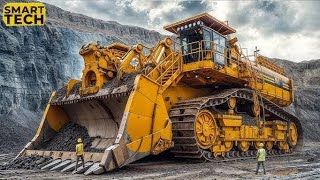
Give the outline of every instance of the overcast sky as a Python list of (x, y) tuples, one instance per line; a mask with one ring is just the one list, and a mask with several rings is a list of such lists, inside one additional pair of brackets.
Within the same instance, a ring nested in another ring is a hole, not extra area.
[(298, 62), (303, 60), (320, 59), (320, 1), (243, 1), (239, 2), (229, 1), (213, 1), (209, 0), (203, 1), (185, 1), (167, 0), (163, 1), (133, 0), (97, 0), (93, 1), (89, 0), (43, 0), (43, 1), (57, 6), (63, 9), (100, 19), (110, 21), (116, 21), (122, 24), (134, 25), (158, 31), (162, 33), (167, 33), (161, 28), (165, 25), (203, 12), (207, 12), (220, 20), (224, 21), (229, 20), (229, 25), (237, 30), (236, 36), (238, 37), (241, 47), (246, 47), (252, 52), (256, 45), (262, 54), (271, 57), (286, 59)]

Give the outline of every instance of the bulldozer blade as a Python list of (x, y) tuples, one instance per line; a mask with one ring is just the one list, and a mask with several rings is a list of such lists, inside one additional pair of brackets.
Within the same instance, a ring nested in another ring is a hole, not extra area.
[(84, 174), (84, 175), (88, 175), (93, 174), (93, 172), (97, 169), (101, 168), (99, 165), (99, 163), (95, 163), (87, 170), (86, 171)]
[(58, 160), (55, 160), (52, 162), (41, 168), (43, 170), (49, 170), (53, 167), (60, 163), (61, 163), (62, 160), (60, 159), (56, 159)]
[(84, 168), (82, 165), (77, 168), (77, 171), (73, 171), (72, 174), (79, 174), (83, 173), (89, 169), (93, 164), (93, 162), (87, 162), (84, 164)]
[(55, 161), (55, 159), (51, 159), (47, 161), (42, 163), (43, 164), (39, 164), (38, 167), (40, 169), (45, 166), (49, 164), (54, 161)]
[(100, 166), (91, 172), (94, 172), (92, 173), (96, 175), (104, 173), (105, 171), (103, 167)]
[(52, 171), (59, 171), (71, 164), (73, 162), (70, 160), (67, 160), (63, 161), (59, 164), (55, 166), (50, 169)]
[(61, 170), (60, 172), (70, 172), (75, 169), (76, 163), (77, 162), (74, 162), (72, 163), (66, 167)]
[[(116, 88), (106, 89), (101, 89), (98, 93), (80, 97), (79, 92), (67, 96), (60, 92), (53, 93), (46, 108), (38, 130), (35, 136), (25, 147), (18, 156), (29, 156), (33, 155), (48, 156), (55, 160), (45, 165), (42, 169), (54, 169), (58, 170), (62, 169), (61, 172), (68, 172), (74, 170), (76, 157), (74, 150), (76, 145), (65, 147), (77, 139), (71, 140), (66, 144), (58, 144), (52, 147), (56, 149), (42, 149), (42, 145), (54, 138), (59, 131), (70, 123), (79, 125), (85, 128), (90, 138), (90, 145), (89, 150), (84, 152), (84, 162), (90, 162), (84, 169), (80, 169), (75, 173), (95, 174), (99, 174), (113, 170), (152, 154), (157, 154), (173, 146), (172, 139), (172, 124), (168, 116), (164, 100), (161, 94), (157, 93), (160, 89), (160, 85), (152, 81), (142, 74), (130, 79), (135, 82), (130, 82), (128, 87), (126, 83)], [(74, 129), (67, 132), (74, 133)], [(69, 149), (64, 151), (59, 149)], [(68, 160), (68, 164), (63, 162)], [(62, 142), (59, 140), (54, 142)]]

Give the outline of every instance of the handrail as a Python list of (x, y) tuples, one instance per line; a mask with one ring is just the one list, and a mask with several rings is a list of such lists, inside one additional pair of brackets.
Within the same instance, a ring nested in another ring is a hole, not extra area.
[[(177, 51), (178, 52), (173, 51), (157, 64), (157, 66), (146, 76), (149, 77), (156, 71), (160, 72), (159, 73), (159, 78), (158, 76), (156, 80), (152, 80), (154, 81), (158, 84), (160, 85), (164, 85), (167, 81), (172, 76), (178, 71), (181, 72), (181, 67), (182, 65), (181, 58), (174, 58), (181, 52)], [(164, 76), (167, 76), (165, 75), (169, 75), (167, 80), (165, 82), (164, 80)], [(164, 69), (165, 63), (172, 63), (169, 65)], [(176, 68), (177, 66), (177, 70)]]
[(171, 57), (171, 55), (175, 52), (173, 52), (169, 54), (166, 58), (161, 61), (160, 62), (147, 76), (150, 76), (154, 71), (159, 70), (160, 70), (160, 74), (162, 74), (161, 71), (162, 73), (162, 68), (159, 69), (160, 66), (165, 62), (167, 62), (167, 58)]
[[(229, 60), (231, 60), (232, 59), (225, 54), (227, 48), (219, 44), (217, 44), (213, 41), (209, 40), (200, 40), (202, 41), (197, 41), (186, 44), (181, 45), (181, 49), (183, 53), (182, 56), (183, 57), (190, 55), (196, 55), (197, 53), (198, 60), (196, 61), (201, 61), (206, 60), (205, 57), (206, 54), (211, 54), (211, 57), (214, 57), (215, 54), (218, 54), (224, 58), (224, 61)], [(206, 49), (204, 48), (204, 44), (207, 44), (205, 43), (209, 43), (210, 48)], [(220, 48), (221, 48), (221, 52), (216, 50)], [(196, 46), (197, 47), (192, 47), (192, 46)], [(188, 50), (185, 50), (186, 49)]]
[[(197, 41), (186, 44), (181, 45), (178, 43), (174, 41), (173, 46), (176, 47), (176, 45), (180, 46), (181, 51), (174, 51), (168, 55), (158, 63), (154, 69), (147, 75), (149, 77), (157, 71), (160, 73), (159, 77), (154, 81), (162, 85), (165, 83), (164, 78), (167, 82), (168, 79), (163, 77), (165, 76), (170, 78), (170, 74), (171, 76), (178, 70), (181, 72), (182, 64), (184, 63), (182, 62), (184, 57), (190, 55), (196, 55), (196, 61), (200, 61), (207, 60), (207, 58), (217, 61), (216, 57), (221, 57), (221, 61), (223, 57), (224, 64), (226, 61), (231, 60), (230, 56), (227, 55), (226, 50), (227, 48), (210, 40), (200, 40), (202, 41)], [(166, 63), (172, 63), (165, 68), (167, 69), (163, 69), (163, 65)], [(177, 53), (181, 53), (180, 57), (176, 60)], [(206, 48), (207, 46), (208, 44), (208, 48)], [(174, 69), (177, 67), (178, 69)]]
[[(249, 73), (250, 73), (250, 82), (251, 80), (254, 84), (253, 93), (254, 91), (255, 96), (258, 96), (257, 99), (254, 99), (254, 104), (258, 104), (260, 106), (259, 100), (261, 103), (262, 109), (263, 122), (262, 127), (263, 129), (265, 126), (265, 116), (264, 105), (261, 94), (260, 95), (260, 90), (258, 88), (257, 76), (259, 76), (261, 79), (261, 72), (263, 72), (258, 70), (258, 68), (255, 72), (253, 71), (252, 62), (249, 60), (248, 55), (243, 54), (242, 50), (240, 51), (241, 55), (243, 55), (245, 61), (245, 65), (244, 65)], [(260, 114), (257, 119), (257, 123), (259, 126), (260, 128)], [(262, 82), (262, 87), (264, 83), (265, 82)], [(263, 89), (263, 88), (264, 87), (260, 88)], [(258, 73), (255, 73), (256, 72)], [(256, 75), (253, 75), (254, 74)], [(263, 80), (263, 77), (262, 78)], [(259, 99), (260, 97), (260, 100)], [(257, 101), (259, 102), (256, 102)]]
[(170, 56), (171, 58), (171, 62), (172, 61), (172, 57), (171, 57), (173, 53), (175, 52), (171, 52), (164, 60), (162, 60), (161, 64), (160, 62), (158, 66), (157, 66), (159, 69), (159, 66), (161, 70), (162, 74), (161, 72), (159, 77), (158, 78), (157, 80), (156, 78), (156, 82), (158, 82), (160, 78), (160, 83), (162, 86), (162, 80), (164, 79), (162, 79), (166, 72), (168, 71), (169, 67), (163, 72), (162, 71), (162, 67), (160, 67), (161, 66), (166, 62), (170, 62), (170, 61), (166, 59), (169, 59)]
[[(172, 62), (170, 66), (160, 75), (156, 81), (157, 83), (160, 78), (160, 84), (162, 84), (162, 80), (164, 79), (162, 79), (164, 75), (168, 75), (166, 74), (169, 70), (170, 68), (171, 72), (171, 77), (175, 72), (174, 71), (174, 67), (179, 60), (180, 59), (176, 59), (176, 60)], [(181, 67), (179, 65), (178, 63), (178, 69), (176, 69), (180, 71), (181, 69)]]

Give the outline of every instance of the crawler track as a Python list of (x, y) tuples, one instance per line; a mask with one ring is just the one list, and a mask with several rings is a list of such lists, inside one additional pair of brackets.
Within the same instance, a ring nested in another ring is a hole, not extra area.
[[(215, 106), (222, 104), (228, 100), (229, 98), (234, 97), (238, 99), (242, 99), (253, 102), (252, 91), (247, 89), (227, 89), (229, 90), (219, 91), (214, 94), (216, 95), (204, 97), (181, 101), (173, 106), (170, 112), (170, 118), (172, 121), (173, 140), (175, 144), (171, 151), (175, 154), (176, 157), (184, 158), (201, 159), (209, 160), (215, 162), (220, 162), (233, 160), (250, 159), (255, 158), (255, 151), (249, 151), (245, 153), (241, 153), (238, 151), (229, 151), (223, 159), (214, 158), (211, 152), (201, 149), (197, 144), (197, 143), (194, 131), (194, 121), (199, 110), (207, 108), (211, 108), (215, 109)], [(296, 117), (284, 110), (280, 107), (265, 98), (261, 98), (264, 100), (260, 101), (260, 106), (264, 108), (265, 111), (281, 120), (288, 122), (294, 122), (297, 126), (299, 135), (298, 139), (298, 143), (296, 148), (302, 146), (303, 140), (302, 127), (300, 122)], [(281, 152), (277, 150), (272, 150), (268, 152), (268, 157), (274, 157), (292, 155), (290, 154), (281, 154)], [(290, 149), (290, 153), (294, 150)]]
[[(234, 161), (240, 161), (252, 159), (256, 159), (256, 154), (252, 155), (241, 155), (241, 154), (237, 156), (231, 157), (217, 158), (213, 158), (209, 156), (208, 158), (207, 154), (208, 155), (207, 151), (204, 151), (203, 159), (214, 163), (218, 163)], [(281, 152), (279, 151), (274, 151), (274, 153), (269, 152), (266, 154), (268, 154), (266, 158), (270, 158), (270, 159), (274, 158), (285, 157), (299, 155), (296, 153), (291, 153), (281, 154)], [(252, 152), (255, 153), (255, 151)]]
[[(229, 162), (232, 161), (242, 161), (252, 159), (256, 159), (256, 156), (241, 156), (241, 155), (238, 157), (221, 158), (217, 158), (213, 159), (214, 158), (209, 158), (204, 155), (205, 156), (203, 156), (205, 160), (215, 163)], [(279, 154), (278, 155), (274, 154), (269, 154), (269, 152), (266, 158), (269, 159), (283, 157), (293, 156), (298, 155), (297, 153), (293, 153)]]

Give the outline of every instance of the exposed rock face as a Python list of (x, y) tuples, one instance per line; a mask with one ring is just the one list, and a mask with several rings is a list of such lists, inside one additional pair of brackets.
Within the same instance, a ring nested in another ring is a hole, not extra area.
[[(52, 5), (46, 4), (48, 17), (46, 25), (42, 27), (6, 27), (2, 21), (0, 25), (0, 133), (0, 141), (6, 140), (6, 143), (0, 143), (0, 151), (9, 151), (17, 145), (23, 145), (32, 138), (34, 134), (44, 108), (52, 91), (57, 89), (67, 82), (71, 78), (80, 78), (83, 67), (83, 61), (78, 52), (84, 42), (99, 41), (104, 45), (116, 42), (121, 42), (131, 45), (138, 43), (142, 43), (149, 46), (153, 45), (162, 37), (158, 32), (152, 31), (137, 27), (121, 25), (115, 22), (108, 22), (73, 13), (68, 12)], [(1, 9), (6, 2), (1, 1)]]
[(320, 141), (320, 60), (302, 61), (304, 62), (296, 63), (290, 61), (277, 59), (272, 59), (272, 61), (285, 69), (289, 77), (294, 78), (295, 96), (295, 100), (293, 104), (289, 108), (299, 117), (302, 122), (304, 129), (305, 140)]

